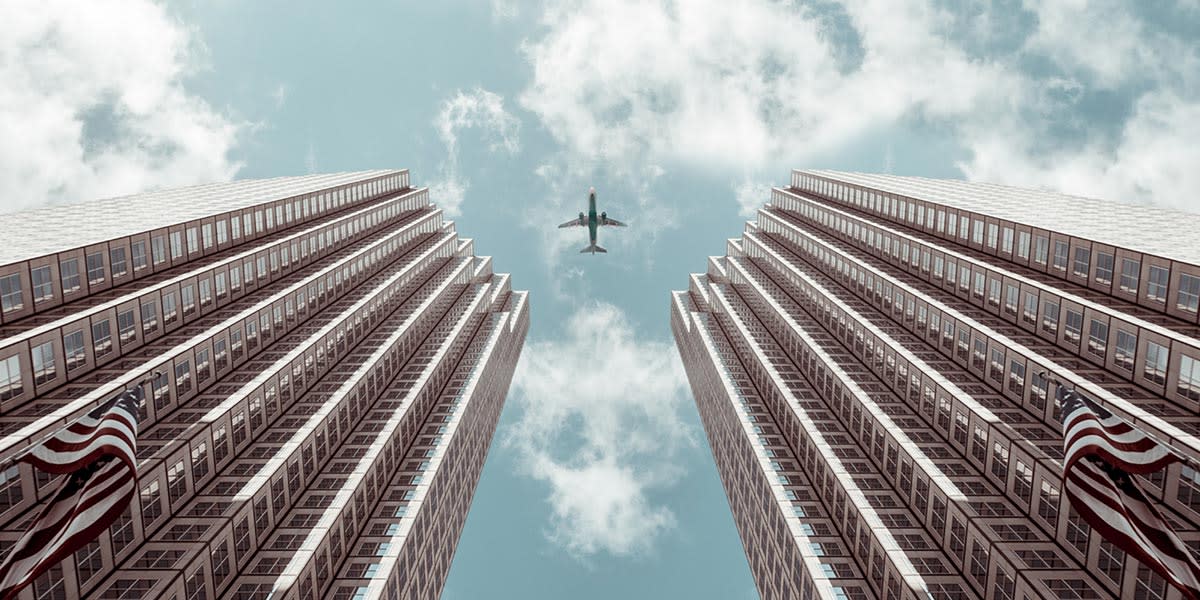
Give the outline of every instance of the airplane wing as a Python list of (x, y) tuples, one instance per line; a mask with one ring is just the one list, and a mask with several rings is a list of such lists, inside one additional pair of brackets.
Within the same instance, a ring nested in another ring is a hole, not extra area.
[(576, 218), (564, 223), (558, 225), (558, 228), (576, 227), (580, 227), (585, 226), (584, 218)]
[(627, 227), (626, 223), (610, 218), (604, 217), (599, 225), (606, 226), (612, 226)]

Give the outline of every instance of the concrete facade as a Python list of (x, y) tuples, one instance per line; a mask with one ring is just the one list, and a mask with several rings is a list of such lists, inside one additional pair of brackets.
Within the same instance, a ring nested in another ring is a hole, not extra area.
[[(1006, 600), (1042, 598), (1179, 598), (1163, 580), (1091, 531), (1062, 497), (1061, 426), (1054, 385), (1042, 373), (1071, 385), (1193, 459), (1200, 457), (1200, 328), (1196, 327), (1200, 272), (1195, 236), (1163, 238), (1171, 232), (1200, 230), (1199, 216), (1000, 186), (827, 171), (794, 171), (788, 188), (777, 188), (739, 239), (728, 240), (726, 256), (709, 258), (706, 273), (691, 276), (689, 289), (672, 294), (671, 315), (673, 329), (759, 592), (765, 598), (979, 598)], [(1200, 475), (1185, 465), (1140, 480), (1194, 550), (1200, 548)]]
[[(376, 171), (215, 184), (4, 216), (7, 228), (16, 231), (24, 223), (28, 238), (0, 269), (3, 320), (0, 326), (0, 459), (6, 460), (120, 390), (152, 374), (139, 430), (139, 491), (127, 512), (103, 536), (56, 566), (23, 593), (22, 598), (306, 599), (433, 598), (440, 594), (529, 324), (528, 293), (512, 290), (508, 274), (497, 274), (429, 200), (427, 189), (410, 187), (408, 171)], [(59, 482), (20, 464), (0, 472), (0, 552), (6, 552)], [(97, 214), (95, 228), (75, 236), (88, 214)]]

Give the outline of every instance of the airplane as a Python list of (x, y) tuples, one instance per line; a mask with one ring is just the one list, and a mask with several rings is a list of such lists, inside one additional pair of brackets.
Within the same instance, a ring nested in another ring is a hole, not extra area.
[(559, 225), (558, 228), (577, 227), (589, 227), (590, 245), (582, 249), (579, 253), (607, 253), (606, 249), (596, 244), (597, 226), (610, 226), (627, 227), (625, 223), (607, 217), (606, 212), (601, 212), (598, 216), (596, 210), (596, 190), (592, 186), (589, 190), (589, 209), (587, 215), (580, 212), (577, 218)]

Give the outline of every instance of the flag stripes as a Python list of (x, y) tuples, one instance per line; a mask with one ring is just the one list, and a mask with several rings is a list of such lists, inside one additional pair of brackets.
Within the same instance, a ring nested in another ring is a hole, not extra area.
[(1059, 385), (1057, 397), (1063, 411), (1064, 445), (1064, 492), (1075, 511), (1106, 540), (1137, 559), (1181, 591), (1187, 599), (1200, 600), (1200, 566), (1175, 533), (1155, 505), (1146, 497), (1130, 473), (1152, 473), (1182, 459), (1175, 452), (1078, 393)]
[(1109, 463), (1129, 473), (1143, 474), (1155, 472), (1179, 460), (1174, 452), (1103, 408), (1092, 403), (1086, 403), (1078, 392), (1071, 390), (1064, 393), (1060, 387), (1060, 401), (1063, 413), (1065, 463), (1071, 463), (1074, 457), (1099, 456)]
[(96, 538), (128, 507), (136, 488), (136, 445), (138, 409), (145, 395), (139, 386), (126, 391), (43, 442), (18, 459), (46, 472), (70, 474), (53, 498), (43, 509), (0, 566), (0, 600), (10, 600), (52, 566)]

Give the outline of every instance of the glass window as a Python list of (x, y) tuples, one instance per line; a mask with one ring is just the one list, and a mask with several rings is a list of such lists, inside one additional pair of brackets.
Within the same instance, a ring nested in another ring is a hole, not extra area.
[(1044, 236), (1038, 236), (1036, 239), (1034, 261), (1040, 264), (1046, 264), (1048, 256), (1048, 238)]
[(1136, 337), (1132, 334), (1122, 329), (1118, 329), (1114, 359), (1117, 366), (1132, 371), (1134, 362), (1136, 349)]
[(1013, 239), (1014, 233), (1013, 229), (1009, 227), (1006, 227), (1002, 229), (1001, 250), (1006, 253), (1011, 253), (1013, 248)]
[(60, 275), (63, 293), (68, 294), (80, 289), (81, 285), (80, 280), (80, 276), (78, 268), (77, 259), (70, 259), (60, 262)]
[(1067, 242), (1057, 241), (1055, 243), (1055, 248), (1053, 266), (1056, 269), (1065, 271), (1067, 266), (1067, 261), (1069, 248)]
[(68, 372), (72, 371), (86, 363), (86, 355), (84, 351), (84, 343), (82, 330), (78, 330), (64, 335), (63, 340), (66, 363), (66, 368)]
[(180, 259), (183, 255), (183, 245), (182, 232), (176, 231), (169, 234), (171, 256), (172, 260)]
[(1088, 350), (1093, 354), (1102, 358), (1105, 356), (1108, 331), (1108, 324), (1093, 318), (1090, 323), (1089, 333)]
[(1180, 371), (1176, 391), (1179, 395), (1194, 401), (1200, 401), (1200, 360), (1196, 360), (1189, 356), (1183, 355), (1181, 359)]
[(1040, 484), (1038, 514), (1042, 520), (1053, 528), (1057, 528), (1057, 520), (1061, 495), (1060, 490), (1048, 481), (1042, 480)]
[(1177, 307), (1182, 310), (1196, 312), (1200, 301), (1200, 277), (1196, 277), (1188, 274), (1180, 274), (1179, 287), (1177, 295)]
[(1102, 252), (1098, 252), (1096, 256), (1096, 269), (1095, 278), (1097, 282), (1107, 285), (1112, 283), (1114, 263), (1114, 255)]
[(1073, 268), (1073, 272), (1076, 276), (1087, 277), (1089, 273), (1090, 254), (1090, 250), (1085, 248), (1076, 248)]
[(157, 330), (158, 322), (158, 311), (156, 301), (150, 301), (141, 305), (141, 312), (143, 333), (147, 335)]
[(1023, 313), (1023, 320), (1036, 327), (1037, 317), (1038, 299), (1036, 295), (1031, 293), (1026, 293), (1025, 297)]
[(1147, 351), (1144, 366), (1144, 376), (1152, 382), (1160, 384), (1164, 383), (1169, 354), (1166, 348), (1152, 341), (1147, 341)]
[(35, 267), (31, 271), (34, 301), (39, 302), (53, 298), (53, 285), (50, 265), (45, 266)]
[(5, 401), (18, 396), (23, 393), (23, 388), (20, 369), (20, 360), (18, 356), (11, 356), (0, 360), (0, 401)]
[(92, 324), (92, 336), (94, 348), (94, 354), (97, 359), (109, 353), (112, 348), (111, 331), (110, 322), (106, 320)]
[(136, 335), (134, 313), (132, 309), (121, 312), (117, 314), (119, 339), (123, 346), (136, 339)]
[(182, 309), (185, 316), (194, 313), (196, 307), (194, 293), (194, 286), (189, 284), (181, 288)]
[(167, 257), (165, 251), (165, 242), (163, 236), (156, 236), (152, 238), (152, 255), (153, 263), (156, 265), (166, 261)]
[(982, 244), (984, 235), (984, 223), (980, 220), (974, 220), (973, 224), (972, 239), (975, 244)]
[(1149, 270), (1147, 298), (1158, 301), (1165, 301), (1167, 296), (1167, 288), (1169, 273), (1167, 268), (1151, 265)]
[(131, 254), (133, 265), (135, 272), (144, 268), (147, 266), (147, 261), (145, 245), (145, 241), (136, 241), (131, 244)]
[(34, 348), (32, 352), (33, 363), (34, 380), (36, 384), (40, 384), (45, 383), (53, 379), (56, 375), (54, 350), (52, 342), (47, 342)]
[(102, 253), (93, 253), (86, 256), (87, 271), (88, 279), (90, 285), (96, 285), (104, 282), (105, 278), (105, 271)]
[(124, 276), (127, 272), (126, 252), (125, 248), (113, 248), (110, 252), (110, 265), (113, 279)]
[(1031, 237), (1029, 232), (1020, 231), (1017, 235), (1017, 256), (1022, 259), (1029, 259), (1030, 243)]
[(1058, 329), (1059, 309), (1059, 304), (1048, 301), (1043, 303), (1043, 310), (1042, 329), (1052, 334), (1056, 334)]
[(187, 253), (192, 254), (199, 251), (198, 235), (196, 227), (191, 227), (186, 229)]
[(164, 325), (172, 323), (177, 319), (178, 314), (176, 297), (174, 293), (167, 293), (162, 296), (163, 314), (163, 319)]
[(1067, 308), (1066, 315), (1066, 321), (1064, 329), (1064, 337), (1068, 340), (1074, 342), (1079, 342), (1082, 328), (1082, 323), (1083, 317), (1081, 313)]
[(214, 243), (213, 236), (213, 224), (204, 224), (202, 227), (202, 235), (204, 248), (208, 249), (212, 247)]
[(1120, 289), (1127, 292), (1136, 293), (1140, 276), (1140, 262), (1126, 258), (1122, 260), (1122, 267), (1120, 279)]
[(21, 283), (19, 273), (0, 277), (0, 308), (4, 312), (20, 310), (23, 308), (23, 300)]
[(987, 226), (987, 246), (992, 249), (996, 248), (998, 233), (998, 225), (990, 222)]

